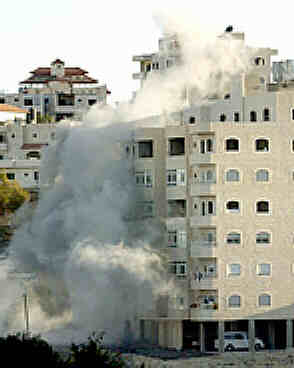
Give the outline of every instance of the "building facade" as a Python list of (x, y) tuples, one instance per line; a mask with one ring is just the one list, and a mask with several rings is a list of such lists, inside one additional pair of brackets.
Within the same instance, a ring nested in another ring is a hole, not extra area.
[(106, 104), (107, 93), (111, 93), (107, 89), (106, 85), (99, 85), (97, 80), (89, 76), (87, 71), (78, 67), (66, 67), (63, 61), (57, 59), (51, 63), (50, 67), (40, 67), (31, 72), (31, 76), (25, 80), (20, 82), (20, 87), (18, 93), (10, 94), (0, 93), (0, 104), (8, 104), (23, 108), (28, 110), (28, 122), (44, 122), (59, 121), (65, 118), (75, 119), (80, 120), (93, 104)]
[[(276, 50), (261, 48), (256, 50), (250, 72), (242, 75), (232, 85), (231, 91), (224, 96), (218, 96), (199, 107), (192, 102), (180, 112), (173, 114), (172, 120), (166, 117), (165, 127), (157, 128), (137, 128), (134, 139), (127, 150), (133, 161), (137, 185), (146, 199), (147, 211), (166, 225), (165, 243), (160, 245), (161, 251), (168, 259), (166, 267), (176, 286), (168, 294), (159, 296), (148, 315), (141, 316), (141, 337), (150, 342), (168, 348), (194, 347), (203, 351), (214, 349), (214, 340), (219, 338), (219, 351), (224, 350), (224, 331), (247, 331), (250, 350), (254, 350), (255, 336), (261, 337), (268, 348), (293, 348), (294, 290), (294, 233), (293, 229), (294, 201), (294, 86), (291, 60), (274, 64), (274, 77), (271, 73), (272, 67), (271, 56), (277, 54)], [(150, 74), (168, 66), (167, 60), (176, 63), (176, 56), (165, 54), (165, 60), (160, 52), (152, 54), (133, 57), (141, 66), (141, 72), (133, 76), (144, 81)], [(175, 37), (168, 37), (160, 41), (161, 48), (166, 44), (178, 48)], [(233, 37), (244, 40), (244, 35), (232, 33)]]

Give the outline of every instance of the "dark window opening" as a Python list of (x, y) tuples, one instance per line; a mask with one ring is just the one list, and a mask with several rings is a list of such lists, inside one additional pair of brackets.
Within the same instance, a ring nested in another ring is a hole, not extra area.
[(59, 94), (58, 97), (58, 106), (74, 106), (74, 95), (64, 94)]
[(26, 156), (28, 160), (29, 159), (38, 159), (39, 161), (40, 157), (40, 152), (36, 151), (32, 151), (28, 152)]
[(230, 244), (240, 244), (241, 242), (241, 234), (239, 233), (232, 232), (227, 235), (227, 243)]
[(73, 117), (75, 115), (72, 113), (56, 113), (56, 122), (58, 122), (65, 119), (69, 119)]
[(97, 103), (97, 100), (95, 99), (89, 99), (88, 101), (88, 105), (91, 106), (92, 106)]
[(239, 112), (235, 112), (234, 115), (234, 122), (239, 122), (240, 120), (240, 116)]
[(265, 152), (269, 151), (269, 141), (266, 139), (257, 139), (256, 142), (256, 151), (265, 151)]
[(8, 180), (15, 180), (15, 173), (7, 173), (6, 176)]
[(226, 206), (227, 210), (235, 211), (239, 211), (239, 202), (237, 201), (231, 201), (227, 202)]
[(3, 160), (4, 158), (4, 156), (2, 155), (0, 155), (0, 160)]
[(15, 138), (15, 133), (12, 133), (11, 136), (11, 138)]
[(238, 139), (230, 138), (232, 139), (227, 139), (226, 142), (226, 151), (239, 151), (239, 143)]
[(270, 110), (267, 108), (266, 107), (263, 111), (263, 121), (270, 121)]
[(250, 114), (250, 121), (252, 122), (256, 122), (257, 120), (257, 115), (256, 111), (251, 111)]
[(19, 99), (18, 98), (14, 98), (14, 102), (19, 102)]
[(225, 122), (226, 120), (226, 115), (225, 114), (221, 114), (220, 116), (220, 120), (221, 122)]
[(151, 64), (146, 64), (146, 72), (150, 72), (151, 70)]
[(149, 141), (142, 141), (138, 142), (138, 154), (139, 158), (152, 158), (153, 156), (153, 141), (151, 140)]
[(191, 116), (189, 119), (189, 123), (191, 124), (195, 124), (196, 121), (195, 116)]
[(34, 173), (34, 179), (35, 181), (39, 181), (39, 173), (40, 172), (36, 171)]
[(24, 101), (24, 106), (33, 106), (33, 99), (31, 98), (25, 98)]
[(254, 61), (255, 61), (255, 65), (260, 66), (265, 65), (265, 59), (262, 57), (256, 57)]
[(259, 201), (258, 203), (257, 201), (256, 207), (256, 211), (259, 213), (269, 213), (269, 202), (267, 201)]
[(5, 98), (0, 98), (0, 104), (5, 104)]
[(181, 137), (177, 138), (173, 138), (169, 139), (169, 153), (171, 156), (178, 155), (184, 155), (185, 153), (185, 139), (184, 137)]
[(0, 143), (6, 143), (6, 136), (2, 134), (0, 136)]
[(224, 97), (224, 99), (230, 99), (231, 97), (231, 95), (230, 94), (226, 94)]
[(168, 217), (186, 217), (186, 200), (168, 200)]
[(292, 120), (294, 120), (294, 109), (292, 109)]

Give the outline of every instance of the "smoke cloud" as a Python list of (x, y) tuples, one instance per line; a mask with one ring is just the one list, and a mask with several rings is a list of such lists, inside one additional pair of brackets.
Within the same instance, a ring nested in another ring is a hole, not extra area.
[[(164, 242), (164, 228), (159, 219), (139, 220), (137, 204), (142, 199), (134, 186), (132, 162), (125, 157), (125, 152), (120, 142), (131, 141), (134, 127), (129, 121), (182, 109), (185, 99), (182, 95), (186, 89), (194, 89), (194, 102), (201, 103), (211, 94), (225, 90), (228, 82), (238, 74), (247, 70), (250, 53), (242, 42), (233, 41), (229, 35), (221, 38), (200, 29), (189, 19), (167, 14), (158, 14), (156, 19), (161, 25), (164, 34), (177, 34), (181, 52), (180, 62), (161, 74), (153, 72), (133, 103), (121, 105), (116, 109), (94, 107), (82, 122), (65, 122), (58, 125), (56, 143), (45, 150), (41, 170), (42, 187), (39, 203), (32, 217), (28, 217), (16, 232), (10, 245), (12, 255), (8, 261), (8, 266), (22, 272), (35, 272), (39, 279), (32, 283), (30, 293), (31, 317), (31, 328), (33, 332), (41, 332), (56, 341), (84, 337), (94, 330), (105, 330), (108, 342), (119, 342), (125, 337), (126, 320), (134, 329), (139, 316), (151, 309), (154, 297), (164, 290), (174, 289), (173, 283), (165, 278), (164, 267), (165, 262), (158, 253), (158, 245)], [(18, 281), (9, 281), (9, 285), (1, 289), (1, 296), (6, 304), (1, 306), (2, 331), (22, 328), (23, 322)], [(0, 278), (0, 283), (4, 283), (6, 272), (3, 268)], [(18, 309), (10, 308), (18, 299)]]

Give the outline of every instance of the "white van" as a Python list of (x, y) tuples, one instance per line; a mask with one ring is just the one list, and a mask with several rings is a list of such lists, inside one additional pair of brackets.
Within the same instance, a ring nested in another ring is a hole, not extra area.
[[(224, 333), (224, 350), (226, 351), (243, 350), (248, 350), (249, 346), (249, 344), (247, 332), (241, 331), (230, 331)], [(258, 338), (255, 338), (255, 350), (257, 351), (261, 349), (264, 349), (265, 346), (262, 340)], [(215, 348), (217, 350), (219, 346), (219, 342), (217, 338), (214, 342)]]

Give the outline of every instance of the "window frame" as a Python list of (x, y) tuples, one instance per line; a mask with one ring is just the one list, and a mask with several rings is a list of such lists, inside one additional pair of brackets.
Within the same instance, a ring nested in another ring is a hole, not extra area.
[[(225, 138), (224, 143), (224, 152), (229, 153), (240, 153), (240, 138), (236, 137), (228, 137), (230, 138)], [(238, 149), (231, 150), (227, 150), (227, 141), (229, 141), (230, 140), (234, 140), (238, 142)]]
[[(228, 244), (229, 246), (234, 245), (234, 246), (236, 245), (240, 246), (242, 243), (242, 235), (241, 231), (237, 230), (232, 230), (228, 232), (227, 231), (225, 238), (225, 244)], [(232, 241), (228, 241), (230, 233), (231, 234), (238, 234), (239, 236), (240, 241), (238, 242)]]
[[(256, 200), (255, 205), (255, 214), (258, 215), (271, 215), (271, 202), (269, 200), (265, 199), (258, 199), (260, 200)], [(267, 202), (268, 204), (268, 211), (266, 212), (259, 212), (257, 209), (257, 204), (261, 202)]]
[[(266, 168), (259, 168), (255, 170), (255, 182), (258, 183), (269, 183), (270, 181), (270, 170)], [(261, 172), (262, 171), (266, 171), (268, 175), (268, 180), (264, 181), (266, 180), (257, 180), (257, 176), (259, 172)]]
[[(272, 233), (270, 231), (266, 230), (259, 230), (261, 231), (256, 231), (255, 236), (255, 244), (258, 246), (264, 246), (262, 245), (266, 246), (270, 246), (268, 245), (272, 244)], [(257, 238), (259, 234), (268, 234), (269, 236), (269, 241), (267, 242), (259, 242), (258, 243)]]
[[(267, 122), (271, 121), (271, 115), (272, 117), (271, 110), (269, 107), (265, 106), (262, 111), (262, 120), (263, 122)], [(265, 115), (266, 117), (265, 113), (266, 109), (268, 112), (268, 119), (265, 119)]]
[[(135, 172), (135, 180), (136, 186), (140, 187), (151, 188), (153, 187), (153, 176), (152, 169), (146, 168), (144, 168), (144, 169), (136, 171)], [(137, 179), (139, 177), (143, 178), (143, 182), (138, 184)]]
[[(232, 295), (228, 296), (227, 303), (228, 308), (238, 309), (241, 308), (242, 304), (242, 298), (240, 294), (230, 294)], [(233, 304), (232, 306), (231, 299), (233, 297), (238, 297), (239, 299), (239, 303), (237, 304)]]
[(258, 114), (256, 110), (250, 110), (249, 113), (249, 121), (252, 122), (257, 122), (258, 120)]
[[(254, 152), (257, 153), (267, 153), (271, 152), (271, 140), (269, 138), (265, 137), (259, 137), (254, 139)], [(266, 150), (258, 150), (257, 147), (257, 142), (262, 140), (267, 141), (268, 143), (268, 149)]]
[[(264, 293), (258, 295), (257, 298), (257, 306), (261, 308), (270, 308), (272, 305), (272, 295), (269, 293), (264, 292)], [(261, 297), (265, 297), (265, 296), (269, 297), (269, 304), (262, 304), (260, 303), (261, 299)]]
[[(242, 272), (242, 268), (241, 263), (229, 263), (231, 264), (227, 264), (227, 277), (240, 277)], [(238, 272), (233, 272), (232, 270), (232, 266), (239, 266), (239, 268)]]
[[(241, 202), (240, 200), (230, 199), (225, 202), (225, 211), (226, 213), (235, 214), (241, 214)], [(237, 202), (238, 204), (238, 210), (236, 209), (228, 209), (227, 207), (230, 202)]]
[[(185, 186), (186, 184), (186, 169), (184, 168), (175, 168), (171, 169), (167, 169), (166, 172), (166, 184), (168, 187), (181, 186)], [(173, 180), (169, 181), (169, 177), (170, 178), (174, 175), (175, 180)], [(173, 171), (175, 173), (170, 173)]]
[[(241, 181), (241, 177), (240, 170), (236, 168), (230, 168), (225, 171), (225, 182), (228, 183), (240, 183)], [(238, 173), (238, 180), (228, 180), (228, 175), (230, 171), (234, 171)]]
[[(271, 277), (272, 275), (272, 264), (270, 263), (263, 262), (261, 263), (256, 264), (256, 276), (261, 277)], [(264, 265), (269, 266), (269, 273), (265, 273), (261, 271), (261, 266), (266, 266)]]

